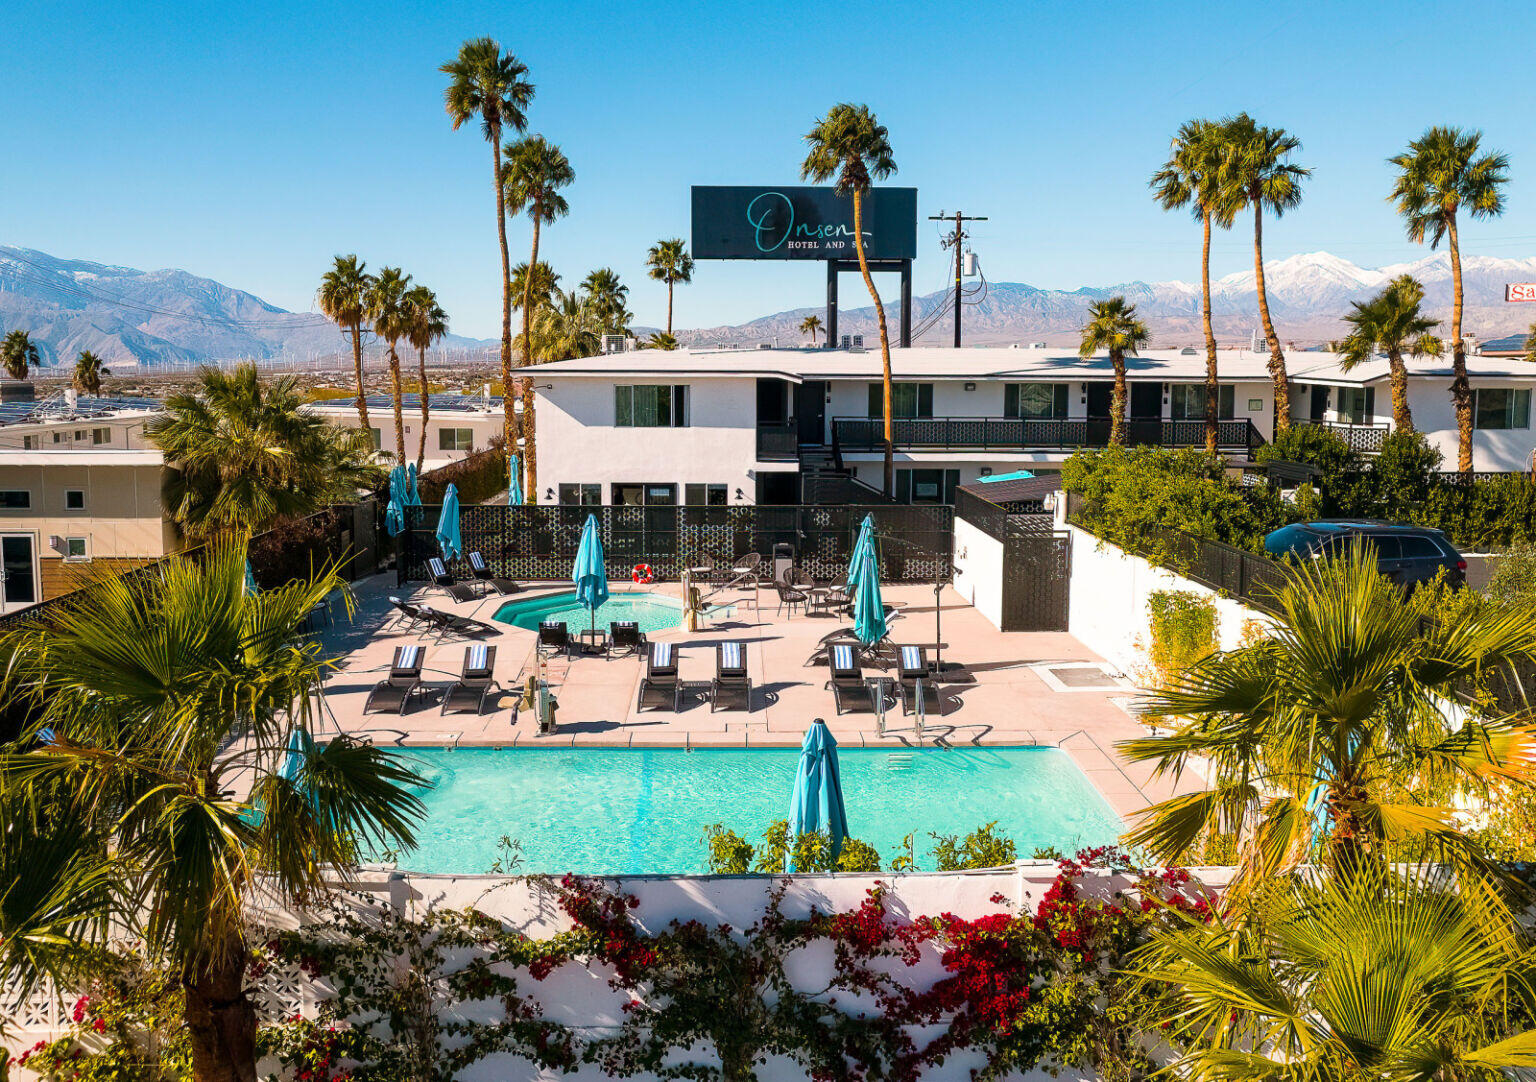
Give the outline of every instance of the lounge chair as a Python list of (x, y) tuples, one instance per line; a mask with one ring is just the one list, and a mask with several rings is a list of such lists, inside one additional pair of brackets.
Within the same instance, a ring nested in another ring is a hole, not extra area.
[(482, 621), (422, 605), (417, 608), (427, 623), (428, 627), (437, 632), (437, 641), (452, 637), (459, 638), (480, 638), (486, 636), (500, 634), (500, 629)]
[(494, 576), (480, 551), (472, 551), (467, 556), (472, 574), (477, 581), (487, 584), (496, 593), (503, 596), (520, 592), (522, 586), (513, 580)]
[(555, 621), (546, 621), (540, 623), (538, 640), (536, 651), (541, 656), (552, 656), (563, 651), (569, 658), (572, 654), (573, 646), (567, 625), (563, 622)]
[(630, 621), (615, 621), (610, 624), (610, 632), (607, 647), (610, 656), (615, 651), (640, 657), (646, 656), (647, 637), (640, 631), (638, 622)]
[(736, 699), (741, 701), (741, 709), (750, 711), (751, 685), (747, 670), (745, 646), (737, 641), (718, 644), (716, 654), (716, 673), (710, 687), (710, 705), (711, 713), (724, 704)]
[(920, 685), (924, 699), (925, 712), (930, 699), (935, 711), (941, 711), (942, 707), (937, 683), (929, 665), (925, 648), (921, 646), (905, 645), (897, 647), (897, 690), (900, 697), (904, 713), (910, 713), (914, 708)]
[(493, 675), (496, 649), (494, 645), (475, 644), (466, 647), (461, 675), (445, 692), (440, 713), (463, 712), (483, 713), (486, 699), (497, 685)]
[(417, 603), (406, 601), (396, 596), (389, 596), (388, 601), (393, 611), (393, 619), (389, 626), (400, 625), (409, 628), (431, 627), (432, 622), (429, 610)]
[(365, 701), (364, 713), (387, 710), (403, 714), (410, 700), (422, 692), (421, 675), (426, 649), (418, 645), (399, 646), (395, 649), (388, 678), (376, 684)]
[(829, 651), (831, 678), (826, 684), (833, 692), (836, 714), (843, 714), (846, 700), (850, 709), (862, 708), (874, 713), (876, 706), (872, 690), (866, 682), (853, 645), (845, 643), (831, 645)]
[(673, 643), (651, 642), (649, 646), (646, 671), (640, 682), (636, 710), (643, 711), (649, 698), (655, 699), (675, 712), (679, 707), (681, 687), (678, 671), (677, 651)]
[(435, 585), (444, 590), (458, 602), (476, 601), (480, 595), (473, 587), (457, 581), (447, 570), (442, 559), (438, 557), (433, 557), (428, 560), (429, 575)]

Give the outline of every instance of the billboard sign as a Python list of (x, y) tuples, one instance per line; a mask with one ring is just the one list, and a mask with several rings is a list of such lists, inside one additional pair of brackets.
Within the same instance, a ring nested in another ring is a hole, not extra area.
[[(838, 195), (832, 187), (694, 186), (692, 190), (692, 246), (695, 259), (831, 260), (855, 258), (852, 197)], [(910, 260), (917, 255), (917, 223), (916, 188), (874, 187), (862, 199), (862, 223), (866, 256), (872, 260)]]
[(1536, 302), (1536, 283), (1511, 283), (1506, 285), (1506, 302)]

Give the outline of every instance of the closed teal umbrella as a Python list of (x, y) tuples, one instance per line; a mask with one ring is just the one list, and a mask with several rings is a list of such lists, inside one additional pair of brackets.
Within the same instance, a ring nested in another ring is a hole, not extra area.
[(520, 455), (513, 453), (510, 457), (508, 505), (523, 505), (525, 501), (522, 484)]
[(851, 585), (854, 595), (854, 634), (863, 645), (870, 646), (884, 637), (887, 631), (887, 622), (880, 590), (880, 578), (872, 547), (865, 554), (855, 574)]
[(789, 824), (791, 839), (802, 834), (821, 832), (828, 836), (831, 847), (831, 858), (835, 860), (848, 833), (845, 805), (842, 792), (836, 742), (823, 719), (817, 718), (812, 724), (805, 735), (797, 768), (790, 807)]
[(406, 469), (405, 504), (411, 506), (422, 506), (422, 500), (419, 493), (417, 467), (415, 463), (408, 463)]
[(577, 601), (591, 612), (591, 629), (595, 630), (595, 612), (609, 597), (604, 555), (598, 522), (594, 514), (589, 514), (583, 529), (572, 573)]
[(450, 560), (462, 556), (462, 543), (459, 522), (459, 500), (456, 486), (450, 482), (445, 490), (436, 536), (444, 560)]
[(857, 571), (865, 553), (874, 551), (876, 530), (872, 514), (866, 514), (860, 528), (851, 554), (847, 578), (847, 585), (851, 590)]
[(252, 567), (248, 558), (245, 562), (244, 573), (244, 591), (247, 596), (255, 596), (259, 591), (254, 576)]
[(385, 515), (385, 529), (391, 537), (398, 535), (405, 527), (405, 518), (404, 507), (406, 500), (405, 496), (407, 483), (405, 469), (397, 464), (391, 471), (389, 477), (389, 498)]

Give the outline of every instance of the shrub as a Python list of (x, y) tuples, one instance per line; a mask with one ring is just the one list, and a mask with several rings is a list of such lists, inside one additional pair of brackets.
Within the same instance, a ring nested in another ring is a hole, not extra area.
[(745, 874), (750, 871), (754, 848), (745, 839), (717, 823), (705, 828), (704, 835), (708, 851), (708, 867), (712, 874)]
[(1301, 424), (1292, 426), (1276, 436), (1273, 442), (1258, 449), (1253, 456), (1261, 465), (1277, 461), (1295, 462), (1311, 466), (1319, 470), (1323, 484), (1326, 488), (1344, 474), (1360, 470), (1363, 464), (1360, 457), (1339, 434), (1322, 426)]
[(1178, 590), (1152, 592), (1148, 601), (1150, 643), (1147, 651), (1152, 680), (1157, 688), (1168, 687), (1173, 679), (1196, 662), (1217, 649), (1218, 616), (1214, 598), (1207, 594)]
[(946, 871), (996, 867), (1014, 862), (1017, 858), (1016, 846), (1012, 840), (995, 832), (996, 821), (992, 821), (957, 841), (956, 836), (931, 835), (936, 843), (933, 851), (937, 870)]
[(509, 470), (504, 441), (499, 437), (492, 437), (489, 448), (420, 475), (418, 479), (418, 489), (424, 504), (440, 504), (450, 482), (457, 487), (461, 504), (481, 503), (507, 489), (509, 481)]

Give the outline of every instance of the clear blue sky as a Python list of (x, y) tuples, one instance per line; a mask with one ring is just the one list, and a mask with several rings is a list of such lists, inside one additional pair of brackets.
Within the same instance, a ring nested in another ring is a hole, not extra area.
[[(836, 101), (866, 101), (890, 129), (901, 183), (918, 187), (920, 215), (957, 207), (992, 217), (974, 232), (989, 278), (1060, 288), (1197, 276), (1198, 234), (1184, 216), (1157, 211), (1145, 187), (1179, 121), (1245, 110), (1304, 139), (1300, 161), (1316, 169), (1303, 207), (1267, 232), (1273, 257), (1323, 248), (1369, 267), (1417, 257), (1384, 198), (1391, 181), (1385, 159), (1432, 122), (1479, 127), (1513, 162), (1506, 217), (1464, 230), (1466, 251), (1511, 256), (1536, 255), (1536, 174), (1528, 70), (1536, 12), (1528, 3), (1077, 3), (866, 4), (800, 3), (322, 4), (198, 5), (13, 1), (0, 8), (7, 59), (0, 127), (0, 242), (142, 268), (178, 266), (254, 292), (284, 307), (308, 311), (317, 278), (334, 253), (356, 251), (373, 266), (395, 262), (438, 291), (459, 334), (496, 335), (499, 301), (488, 148), (476, 128), (451, 131), (442, 108), (439, 66), (465, 38), (490, 33), (527, 63), (537, 87), (529, 127), (563, 146), (576, 170), (571, 216), (546, 231), (544, 253), (568, 283), (609, 264), (632, 286), (632, 307), (643, 324), (664, 319), (665, 287), (643, 279), (644, 252), (658, 237), (688, 234), (689, 184), (794, 182), (811, 122)], [(713, 325), (823, 300), (820, 265), (703, 263), (677, 297), (679, 326)], [(940, 288), (945, 271), (930, 223), (922, 222), (916, 291)], [(1246, 233), (1217, 243), (1217, 274), (1249, 267)], [(526, 258), (528, 226), (510, 225), (514, 258)]]

